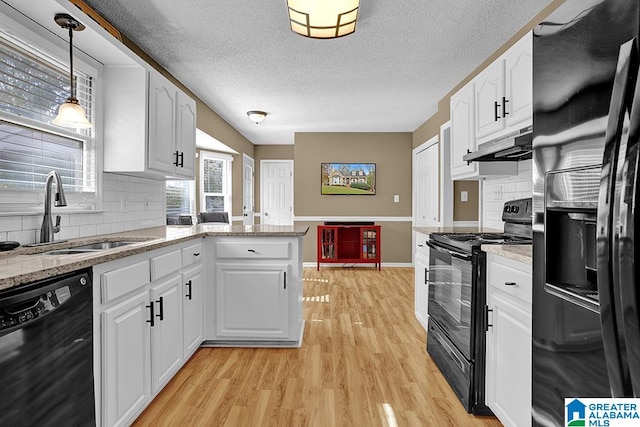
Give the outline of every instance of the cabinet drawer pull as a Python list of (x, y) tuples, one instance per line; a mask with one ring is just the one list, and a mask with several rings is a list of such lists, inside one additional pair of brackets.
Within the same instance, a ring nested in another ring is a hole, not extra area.
[(257, 252), (253, 249), (248, 249), (248, 252), (256, 253)]
[(428, 285), (429, 281), (429, 272), (428, 268), (425, 267), (424, 272), (425, 281), (424, 282), (425, 285)]
[(505, 282), (504, 285), (507, 286), (515, 286), (517, 285), (516, 282)]
[(146, 322), (152, 324), (150, 325), (151, 327), (155, 326), (155, 322), (154, 307), (154, 303), (152, 302), (148, 305), (146, 305), (146, 309), (147, 307), (150, 311), (150, 320), (149, 318)]
[(185, 296), (190, 300), (192, 300), (192, 281), (190, 280), (185, 284), (188, 288), (188, 294)]
[(199, 253), (194, 253), (193, 256), (195, 257), (197, 257), (201, 254)]
[(158, 317), (160, 321), (162, 321), (164, 320), (163, 311), (163, 297), (159, 297), (159, 299), (160, 300), (156, 301), (159, 305), (159, 313), (155, 316)]

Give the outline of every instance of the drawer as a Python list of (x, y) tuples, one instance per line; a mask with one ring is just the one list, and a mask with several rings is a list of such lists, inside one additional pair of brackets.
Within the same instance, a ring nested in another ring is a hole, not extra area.
[(107, 303), (114, 300), (119, 297), (135, 290), (143, 287), (148, 284), (150, 280), (149, 268), (149, 264), (146, 259), (145, 261), (140, 262), (116, 269), (102, 274), (101, 283), (101, 288), (102, 304)]
[(182, 249), (182, 266), (184, 267), (192, 264), (201, 260), (203, 256), (203, 245), (201, 240), (197, 243), (189, 246)]
[[(528, 304), (531, 304), (532, 298), (532, 276), (530, 267), (521, 263), (497, 256), (489, 258), (490, 260), (487, 273), (488, 285), (495, 289), (513, 296), (520, 299)], [(528, 267), (528, 271), (522, 270)]]
[(291, 242), (262, 242), (254, 240), (243, 241), (239, 240), (231, 242), (226, 241), (220, 242), (216, 242), (216, 258), (232, 258), (255, 259), (289, 259), (291, 255)]
[(416, 236), (415, 247), (415, 253), (416, 255), (420, 254), (426, 257), (430, 256), (429, 255), (429, 248), (426, 243), (428, 239), (428, 237), (422, 234), (417, 234)]
[(174, 250), (174, 251), (151, 258), (151, 280), (154, 281), (165, 276), (181, 269), (182, 265), (182, 255), (180, 250)]

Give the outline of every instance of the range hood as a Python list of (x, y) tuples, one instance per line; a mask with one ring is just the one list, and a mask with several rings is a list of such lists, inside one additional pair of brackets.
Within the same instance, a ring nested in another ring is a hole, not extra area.
[(514, 161), (530, 159), (532, 156), (532, 125), (498, 139), (478, 145), (478, 149), (463, 156), (463, 160), (468, 162), (475, 161)]

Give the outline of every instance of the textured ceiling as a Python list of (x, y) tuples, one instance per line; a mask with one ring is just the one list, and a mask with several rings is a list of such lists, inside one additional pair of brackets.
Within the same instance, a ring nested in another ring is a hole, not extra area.
[[(86, 0), (89, 4), (184, 84), (230, 124), (254, 144), (293, 144), (295, 132), (412, 132), (437, 111), (437, 102), (452, 88), (548, 4), (550, 0), (362, 0), (356, 33), (339, 39), (327, 40), (308, 39), (290, 31), (285, 0)], [(258, 126), (245, 115), (250, 110), (265, 110), (269, 116)]]

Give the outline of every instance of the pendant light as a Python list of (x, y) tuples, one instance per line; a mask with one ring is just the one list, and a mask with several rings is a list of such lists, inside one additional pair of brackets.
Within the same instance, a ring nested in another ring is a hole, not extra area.
[(92, 124), (87, 120), (85, 112), (75, 96), (75, 89), (73, 71), (73, 31), (83, 31), (86, 27), (70, 15), (63, 13), (58, 13), (54, 18), (57, 24), (61, 27), (69, 30), (69, 39), (70, 69), (69, 73), (70, 79), (70, 97), (63, 103), (59, 107), (57, 116), (52, 121), (54, 125), (79, 129), (84, 129), (92, 127)]
[(355, 32), (359, 5), (359, 0), (287, 0), (290, 23), (292, 31), (304, 36), (312, 38), (325, 39), (337, 38), (351, 34)]

